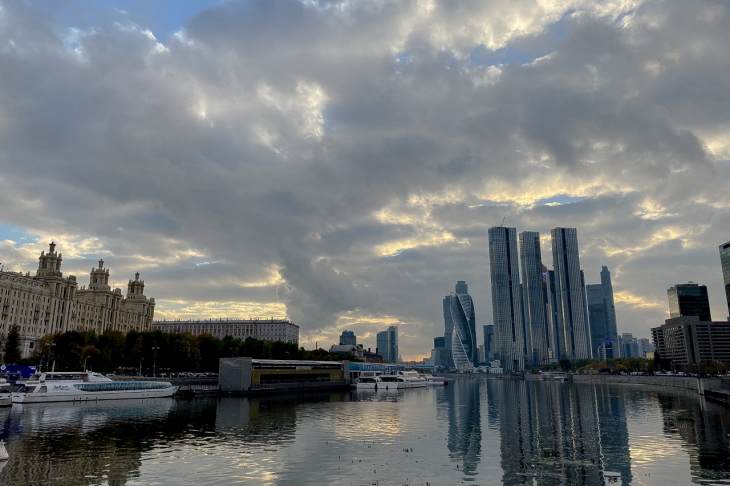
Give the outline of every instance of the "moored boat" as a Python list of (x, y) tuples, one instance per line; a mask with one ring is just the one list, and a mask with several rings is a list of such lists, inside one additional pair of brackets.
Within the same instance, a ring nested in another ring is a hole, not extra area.
[(376, 376), (363, 376), (358, 378), (354, 386), (359, 390), (369, 390), (367, 389), (377, 390), (381, 388), (385, 389), (381, 382), (380, 377)]
[(11, 406), (12, 404), (12, 385), (4, 379), (0, 379), (0, 407)]
[(107, 377), (98, 373), (90, 372), (48, 372), (35, 375), (21, 385), (18, 391), (12, 393), (12, 403), (32, 403), (78, 401), (111, 400), (137, 398), (152, 398), (171, 397), (179, 388), (169, 382), (155, 381), (114, 381)]
[(382, 385), (387, 389), (399, 389), (425, 387), (429, 385), (428, 381), (415, 371), (399, 371), (393, 375), (382, 375), (379, 377)]

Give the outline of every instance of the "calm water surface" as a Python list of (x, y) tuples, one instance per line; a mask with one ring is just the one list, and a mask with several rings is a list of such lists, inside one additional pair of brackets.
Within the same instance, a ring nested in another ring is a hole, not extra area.
[(323, 485), (579, 484), (604, 485), (609, 471), (619, 476), (613, 484), (730, 484), (730, 411), (686, 394), (648, 391), (632, 387), (497, 380), (473, 377), (458, 380), (447, 387), (386, 392), (360, 392), (254, 399), (240, 398), (183, 400), (163, 399), (85, 404), (26, 405), (0, 410), (1, 431), (11, 457), (0, 472), (0, 485), (49, 484), (72, 485), (225, 485), (230, 484)]

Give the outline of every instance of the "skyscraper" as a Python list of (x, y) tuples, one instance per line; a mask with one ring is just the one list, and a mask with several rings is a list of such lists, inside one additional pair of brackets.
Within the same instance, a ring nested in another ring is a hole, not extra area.
[(727, 304), (728, 306), (728, 319), (730, 322), (730, 241), (729, 241), (719, 246), (720, 251), (722, 270)]
[(546, 313), (550, 339), (550, 349), (551, 359), (556, 361), (564, 357), (565, 341), (560, 314), (560, 299), (559, 301), (554, 269), (550, 270), (544, 269), (543, 278), (543, 287), (544, 297), (546, 301)]
[(618, 358), (620, 356), (617, 345), (618, 341), (613, 294), (610, 273), (607, 267), (603, 265), (601, 273), (601, 284), (586, 285), (588, 311), (591, 334), (591, 344), (594, 357), (600, 357), (604, 359)]
[(547, 320), (545, 296), (543, 290), (541, 250), (539, 232), (520, 232), (519, 239), (520, 257), (523, 298), (523, 313), (526, 345), (528, 350), (527, 357), (530, 364), (537, 365), (550, 363), (548, 350), (550, 340)]
[(381, 355), (385, 363), (393, 363), (397, 362), (399, 358), (398, 351), (398, 335), (396, 326), (390, 326), (384, 331), (378, 332), (376, 337), (377, 353)]
[(475, 323), (475, 310), (472, 298), (468, 293), (468, 287), (465, 281), (458, 281), (454, 293), (444, 298), (444, 309), (445, 331), (451, 330), (451, 337), (444, 340), (448, 346), (450, 343), (451, 356), (454, 368), (461, 370), (470, 369), (478, 363)]
[(483, 325), (483, 334), (485, 354), (485, 358), (486, 362), (491, 362), (494, 358), (494, 325)]
[(443, 299), (442, 303), (443, 307), (444, 327), (444, 340), (445, 342), (444, 361), (443, 365), (447, 368), (454, 369), (454, 364), (451, 352), (453, 329), (454, 324), (451, 315), (451, 296), (447, 295)]
[(494, 227), (488, 230), (492, 302), (495, 330), (496, 353), (501, 362), (503, 368), (508, 371), (523, 369), (526, 347), (523, 325), (519, 275), (516, 228)]
[(580, 266), (577, 233), (576, 228), (555, 228), (551, 230), (553, 261), (554, 265), (556, 290), (560, 304), (558, 317), (561, 323), (565, 342), (564, 357), (568, 359), (587, 359), (592, 357), (591, 346), (590, 329), (588, 324), (585, 293)]
[(712, 322), (707, 289), (706, 285), (699, 285), (692, 282), (685, 284), (678, 284), (671, 287), (667, 290), (669, 304), (670, 318), (680, 317), (697, 316), (701, 321)]

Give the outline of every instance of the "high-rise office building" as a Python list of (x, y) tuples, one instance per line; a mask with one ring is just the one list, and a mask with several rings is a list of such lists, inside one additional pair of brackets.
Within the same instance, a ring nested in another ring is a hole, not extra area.
[(444, 365), (446, 368), (453, 369), (454, 365), (451, 354), (451, 350), (453, 330), (453, 320), (451, 316), (451, 296), (447, 295), (442, 300), (444, 324), (444, 339), (445, 343)]
[(498, 227), (488, 229), (492, 302), (495, 330), (496, 354), (502, 365), (506, 371), (519, 370), (523, 369), (526, 350), (526, 346), (522, 315), (521, 291), (520, 287), (516, 232), (516, 228)]
[(339, 345), (345, 345), (356, 346), (357, 344), (356, 336), (354, 332), (350, 330), (344, 330), (341, 334), (339, 340)]
[(547, 364), (550, 362), (549, 349), (550, 338), (546, 312), (546, 306), (542, 274), (543, 266), (541, 258), (540, 240), (539, 233), (527, 231), (519, 233), (520, 260), (522, 281), (524, 326), (526, 333), (527, 358), (531, 365)]
[(667, 290), (669, 304), (670, 318), (695, 316), (699, 317), (700, 321), (708, 322), (712, 321), (707, 289), (706, 285), (699, 285), (692, 282), (685, 284), (678, 284), (671, 287)]
[(592, 357), (590, 330), (588, 323), (587, 314), (584, 281), (580, 267), (577, 233), (576, 228), (555, 228), (551, 230), (553, 259), (555, 275), (555, 289), (560, 300), (558, 318), (561, 322), (564, 339), (564, 357), (568, 359), (588, 359)]
[(727, 304), (728, 306), (728, 321), (730, 321), (730, 241), (729, 241), (719, 246), (720, 253), (723, 277), (724, 284)]
[(494, 349), (495, 345), (494, 336), (494, 325), (483, 325), (483, 335), (485, 354), (485, 358), (486, 362), (491, 362), (494, 358)]
[(450, 343), (451, 356), (453, 367), (459, 370), (470, 369), (478, 363), (475, 316), (475, 310), (472, 298), (468, 293), (468, 287), (465, 281), (458, 281), (454, 293), (444, 298), (445, 333), (451, 330), (450, 338), (444, 340), (448, 346)]
[(612, 287), (610, 273), (607, 267), (603, 265), (601, 273), (601, 284), (591, 284), (586, 286), (587, 302), (591, 335), (591, 343), (594, 356), (604, 359), (618, 358), (618, 340)]
[(551, 359), (555, 362), (564, 356), (565, 342), (561, 319), (560, 318), (560, 301), (556, 283), (555, 274), (554, 270), (548, 270), (543, 268), (543, 290), (546, 303), (546, 313), (550, 339), (550, 346), (549, 350)]
[(432, 360), (435, 367), (442, 368), (450, 369), (453, 365), (450, 359), (450, 351), (446, 350), (445, 338), (441, 336), (434, 338), (434, 345), (432, 353)]
[(631, 333), (623, 333), (620, 338), (621, 348), (621, 357), (628, 358), (636, 358), (641, 357), (641, 352), (639, 342)]
[(382, 357), (384, 362), (389, 363), (395, 363), (399, 360), (398, 349), (398, 335), (396, 326), (390, 326), (384, 331), (378, 332), (376, 337), (377, 349), (377, 353)]

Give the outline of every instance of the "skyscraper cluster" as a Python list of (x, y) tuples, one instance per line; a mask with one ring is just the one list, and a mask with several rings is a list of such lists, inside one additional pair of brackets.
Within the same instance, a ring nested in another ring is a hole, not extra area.
[[(494, 324), (495, 356), (507, 371), (521, 370), (528, 366), (541, 366), (562, 359), (587, 359), (607, 351), (613, 354), (618, 345), (615, 311), (609, 270), (604, 266), (601, 275), (601, 283), (589, 286), (591, 297), (587, 298), (585, 280), (580, 264), (577, 230), (573, 228), (555, 228), (551, 230), (553, 269), (549, 271), (543, 263), (539, 233), (531, 231), (520, 232), (518, 239), (516, 228), (494, 227), (488, 231)], [(589, 324), (589, 308), (591, 304), (595, 320), (596, 336), (592, 338), (593, 324)]]

